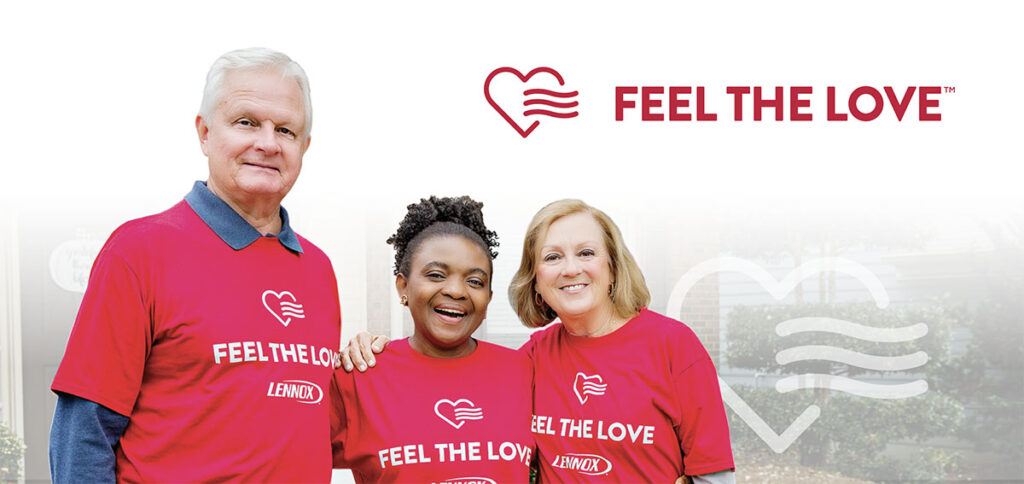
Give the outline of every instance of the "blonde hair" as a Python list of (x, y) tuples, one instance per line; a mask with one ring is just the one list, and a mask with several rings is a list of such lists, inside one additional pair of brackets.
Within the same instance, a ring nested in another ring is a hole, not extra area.
[(607, 214), (577, 199), (563, 199), (551, 203), (539, 210), (530, 223), (525, 236), (520, 267), (514, 276), (508, 290), (510, 303), (525, 326), (532, 327), (543, 327), (558, 317), (546, 302), (539, 306), (535, 303), (536, 264), (538, 245), (543, 242), (552, 223), (563, 217), (578, 213), (589, 213), (601, 228), (605, 245), (608, 250), (613, 280), (611, 298), (616, 313), (622, 318), (631, 318), (650, 303), (650, 294), (638, 265), (626, 246), (619, 229)]

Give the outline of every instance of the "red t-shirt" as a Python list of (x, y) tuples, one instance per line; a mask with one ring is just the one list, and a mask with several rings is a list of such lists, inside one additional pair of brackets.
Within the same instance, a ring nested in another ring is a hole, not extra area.
[(331, 430), (335, 467), (352, 469), (357, 482), (490, 483), (527, 482), (534, 444), (529, 428), (531, 409), (531, 372), (528, 358), (513, 350), (479, 341), (476, 349), (468, 356), (450, 359), (428, 357), (412, 349), (407, 339), (391, 342), (382, 354), (378, 355), (376, 369), (366, 374), (336, 371), (331, 386)]
[(532, 357), (535, 373), (535, 393), (532, 429), (537, 442), (541, 482), (673, 482), (679, 475), (700, 475), (733, 468), (729, 431), (715, 369), (706, 351), (690, 328), (679, 322), (645, 309), (613, 333), (595, 338), (573, 336), (559, 323), (534, 333), (521, 350)]
[(328, 481), (330, 477), (329, 417), (326, 390), (333, 370), (332, 361), (339, 343), (340, 317), (335, 276), (326, 255), (302, 237), (303, 254), (288, 251), (275, 237), (262, 237), (237, 252), (221, 240), (184, 201), (165, 212), (125, 223), (111, 235), (94, 264), (87, 289), (52, 389), (90, 400), (131, 418), (117, 449), (116, 473), (119, 481), (193, 482), (198, 481)]

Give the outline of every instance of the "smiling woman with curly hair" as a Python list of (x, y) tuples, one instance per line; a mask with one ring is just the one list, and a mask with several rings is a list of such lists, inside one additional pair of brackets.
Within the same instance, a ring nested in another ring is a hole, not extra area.
[(525, 356), (507, 348), (475, 340), (471, 336), (485, 318), (492, 294), (491, 283), (497, 236), (485, 226), (480, 204), (465, 196), (456, 198), (431, 197), (409, 206), (407, 214), (388, 243), (395, 248), (396, 289), (403, 305), (407, 306), (416, 328), (412, 337), (392, 342), (378, 358), (378, 370), (370, 374), (335, 372), (330, 393), (332, 412), (331, 435), (335, 467), (351, 468), (358, 482), (448, 482), (468, 477), (487, 482), (527, 482), (534, 441), (529, 429), (531, 412), (531, 368)]

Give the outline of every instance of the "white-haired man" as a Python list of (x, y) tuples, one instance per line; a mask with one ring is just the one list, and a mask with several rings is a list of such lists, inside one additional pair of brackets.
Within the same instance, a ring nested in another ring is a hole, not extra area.
[(178, 482), (211, 481), (328, 481), (331, 473), (328, 406), (323, 398), (339, 339), (340, 316), (335, 275), (324, 253), (291, 230), (287, 213), (280, 204), (297, 179), (310, 138), (311, 114), (308, 81), (301, 67), (283, 54), (266, 49), (245, 49), (221, 55), (210, 69), (196, 126), (203, 153), (209, 158), (208, 181), (196, 183), (183, 200), (165, 212), (125, 223), (113, 232), (98, 256), (63, 359), (51, 388), (59, 395), (50, 440), (51, 474), (55, 482), (143, 481)]

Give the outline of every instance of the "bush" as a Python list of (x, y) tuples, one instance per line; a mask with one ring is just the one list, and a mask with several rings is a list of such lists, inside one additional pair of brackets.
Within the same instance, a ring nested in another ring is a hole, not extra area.
[(4, 425), (0, 425), (0, 481), (4, 482), (17, 481), (21, 476), (21, 461), (26, 447), (20, 438)]
[[(810, 453), (821, 454), (822, 449), (828, 449), (827, 457), (820, 467), (838, 471), (848, 476), (874, 480), (942, 479), (956, 466), (956, 455), (938, 455), (928, 449), (907, 460), (898, 461), (881, 455), (889, 443), (907, 440), (921, 441), (951, 433), (959, 423), (962, 407), (955, 399), (933, 392), (905, 400), (876, 400), (834, 393), (824, 404), (816, 400), (813, 392), (806, 391), (780, 394), (773, 389), (734, 385), (733, 389), (775, 429), (786, 428), (808, 405), (819, 404), (822, 412), (818, 420), (784, 453), (783, 457), (795, 458)], [(732, 441), (738, 455), (764, 453), (768, 448), (747, 425), (732, 412), (728, 412)]]

